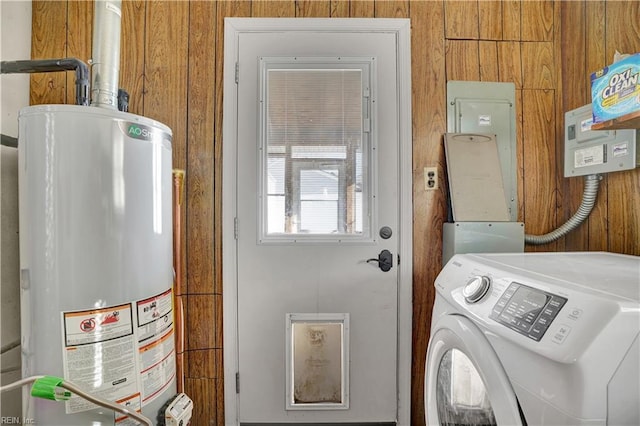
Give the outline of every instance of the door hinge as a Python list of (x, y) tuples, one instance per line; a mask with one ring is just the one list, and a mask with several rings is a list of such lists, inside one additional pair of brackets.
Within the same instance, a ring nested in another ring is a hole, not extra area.
[(238, 240), (238, 219), (236, 216), (234, 219), (234, 239)]
[(397, 264), (399, 267), (400, 263), (400, 256), (401, 255), (397, 254)]
[(238, 84), (239, 80), (239, 64), (237, 61), (235, 64), (235, 83)]
[(236, 372), (235, 378), (236, 382), (236, 393), (239, 394), (240, 390), (240, 383), (239, 372)]

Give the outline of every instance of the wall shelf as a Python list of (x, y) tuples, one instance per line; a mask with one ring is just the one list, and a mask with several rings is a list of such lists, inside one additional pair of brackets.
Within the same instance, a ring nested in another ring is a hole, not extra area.
[(594, 130), (610, 130), (623, 129), (640, 128), (640, 110), (638, 110), (617, 118), (599, 123), (592, 124), (591, 129)]

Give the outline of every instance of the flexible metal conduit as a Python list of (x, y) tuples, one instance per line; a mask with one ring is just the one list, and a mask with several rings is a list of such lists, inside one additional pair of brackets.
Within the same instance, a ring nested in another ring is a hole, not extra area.
[(585, 176), (585, 183), (582, 201), (576, 213), (566, 222), (555, 230), (543, 235), (525, 235), (525, 243), (533, 245), (540, 245), (549, 243), (555, 241), (576, 228), (589, 216), (595, 204), (600, 181), (602, 177), (598, 174)]
[(75, 70), (76, 76), (76, 104), (89, 106), (89, 68), (85, 63), (75, 58), (64, 58), (62, 59), (22, 60), (14, 61), (2, 61), (0, 68), (1, 74), (53, 72)]

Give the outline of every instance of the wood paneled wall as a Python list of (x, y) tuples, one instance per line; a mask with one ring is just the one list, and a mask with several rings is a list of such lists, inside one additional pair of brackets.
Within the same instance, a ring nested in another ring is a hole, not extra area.
[[(186, 389), (196, 402), (193, 425), (222, 425), (224, 421), (222, 376), (221, 187), (223, 24), (224, 17), (380, 17), (411, 18), (412, 28), (413, 149), (414, 191), (414, 299), (412, 425), (424, 425), (423, 390), (424, 364), (434, 297), (433, 282), (441, 267), (442, 224), (446, 217), (445, 185), (438, 191), (423, 191), (423, 166), (436, 166), (444, 173), (442, 136), (446, 129), (446, 81), (457, 80), (514, 82), (516, 86), (519, 219), (524, 221), (527, 234), (546, 233), (569, 218), (580, 204), (583, 186), (582, 178), (563, 179), (563, 112), (590, 102), (589, 74), (611, 61), (615, 50), (628, 53), (640, 52), (640, 2), (628, 1), (348, 1), (294, 0), (280, 1), (159, 1), (123, 0), (121, 84), (130, 94), (130, 111), (164, 122), (174, 130), (174, 167), (186, 170), (186, 202), (183, 206), (183, 276), (187, 324)], [(546, 251), (601, 250), (640, 255), (640, 169), (612, 174), (603, 179), (596, 207), (587, 222), (568, 236), (547, 246), (526, 248)], [(88, 62), (91, 50), (93, 3), (85, 1), (33, 1), (32, 58), (76, 57)], [(31, 104), (74, 102), (73, 74), (33, 74), (31, 81)]]

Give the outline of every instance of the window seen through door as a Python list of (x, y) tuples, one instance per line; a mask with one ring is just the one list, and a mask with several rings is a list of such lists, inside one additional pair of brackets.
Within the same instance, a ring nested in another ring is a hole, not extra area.
[(296, 61), (286, 65), (280, 61), (269, 61), (263, 58), (261, 116), (263, 121), (262, 148), (263, 192), (261, 200), (263, 214), (262, 237), (296, 235), (297, 239), (303, 235), (347, 237), (366, 237), (369, 231), (370, 186), (368, 180), (370, 159), (369, 146), (369, 86), (368, 64), (347, 66), (343, 63), (303, 64)]

